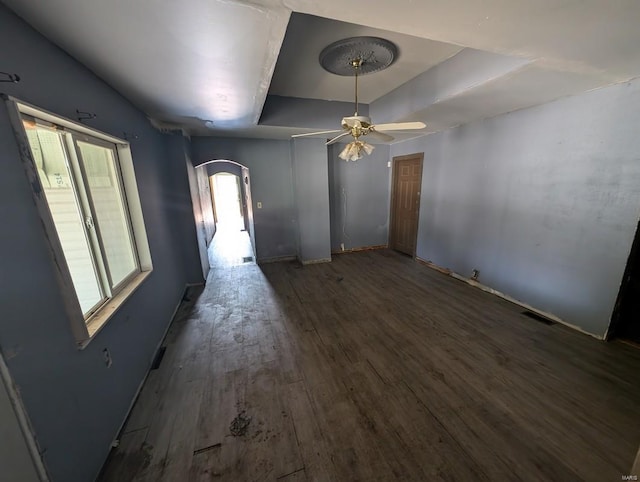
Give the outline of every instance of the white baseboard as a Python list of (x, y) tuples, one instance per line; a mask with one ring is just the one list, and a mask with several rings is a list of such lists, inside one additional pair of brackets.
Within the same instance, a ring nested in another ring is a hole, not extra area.
[(602, 341), (604, 338), (589, 332), (577, 326), (566, 321), (555, 315), (536, 308), (526, 303), (521, 301), (470, 278), (465, 277), (446, 268), (441, 267), (429, 261), (416, 257), (416, 260), (430, 268), (464, 282), (472, 286), (494, 295), (512, 303), (522, 307), (543, 317), (564, 325), (585, 334)]
[(302, 265), (310, 265), (314, 264), (327, 263), (332, 261), (332, 259), (330, 258), (319, 258), (321, 259), (307, 260), (300, 260), (300, 261)]
[(366, 246), (336, 251), (332, 251), (332, 255), (338, 254), (349, 253), (374, 250), (385, 249), (389, 247), (388, 244), (386, 245), (382, 245)]
[(281, 257), (261, 258), (257, 260), (257, 264), (264, 264), (280, 262), (286, 262), (298, 260), (296, 256), (279, 256)]

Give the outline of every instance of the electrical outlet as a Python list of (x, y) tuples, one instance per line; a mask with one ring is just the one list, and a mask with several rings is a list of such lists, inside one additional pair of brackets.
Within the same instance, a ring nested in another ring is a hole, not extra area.
[(387, 166), (389, 169), (391, 166), (391, 161), (388, 161)]
[(479, 274), (479, 270), (477, 269), (473, 269), (471, 279), (474, 280), (478, 280)]
[(257, 202), (257, 209), (262, 209), (262, 202)]
[(344, 251), (345, 250), (345, 246), (344, 243), (341, 243), (340, 245), (341, 251)]

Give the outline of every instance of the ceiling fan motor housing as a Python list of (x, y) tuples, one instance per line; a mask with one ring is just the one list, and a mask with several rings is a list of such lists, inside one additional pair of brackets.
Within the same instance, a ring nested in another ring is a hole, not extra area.
[(341, 125), (343, 129), (350, 132), (352, 136), (357, 140), (360, 136), (368, 134), (371, 127), (371, 119), (366, 116), (350, 116), (342, 119)]
[(342, 119), (342, 123), (341, 124), (344, 129), (348, 129), (352, 128), (356, 126), (363, 128), (367, 128), (371, 126), (371, 119), (366, 116), (349, 116), (351, 117), (346, 117)]

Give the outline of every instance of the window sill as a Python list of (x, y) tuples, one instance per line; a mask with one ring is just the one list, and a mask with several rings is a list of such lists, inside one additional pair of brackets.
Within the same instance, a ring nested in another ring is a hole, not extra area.
[(126, 301), (150, 275), (152, 271), (145, 271), (140, 273), (123, 289), (116, 295), (102, 306), (94, 315), (89, 318), (86, 325), (89, 337), (85, 340), (79, 342), (79, 349), (84, 349), (94, 338)]

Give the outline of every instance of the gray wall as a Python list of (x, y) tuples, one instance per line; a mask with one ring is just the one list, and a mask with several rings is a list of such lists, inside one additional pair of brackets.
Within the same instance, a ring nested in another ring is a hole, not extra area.
[(388, 238), (390, 198), (390, 183), (391, 169), (386, 165), (390, 160), (390, 145), (376, 145), (372, 154), (354, 162), (347, 162), (337, 157), (346, 144), (333, 144), (328, 148), (329, 162), (329, 189), (331, 213), (331, 252), (340, 252), (340, 244), (344, 243), (346, 250), (388, 244)]
[(330, 216), (328, 163), (326, 141), (322, 139), (299, 138), (294, 140), (291, 145), (292, 153), (295, 190), (295, 200), (298, 225), (298, 257), (304, 263), (331, 259)]
[[(283, 140), (193, 137), (192, 144), (194, 166), (212, 160), (221, 159), (232, 160), (246, 166), (250, 170), (254, 225), (255, 229), (256, 255), (259, 261), (296, 256), (296, 241), (295, 208), (293, 198), (293, 183), (289, 141)], [(256, 202), (262, 202), (262, 210), (256, 207)]]
[[(172, 159), (167, 155), (164, 137), (151, 127), (146, 117), (107, 85), (0, 5), (0, 65), (2, 71), (20, 74), (22, 81), (17, 84), (0, 84), (2, 91), (57, 114), (74, 119), (78, 109), (96, 113), (98, 117), (86, 124), (116, 136), (122, 136), (124, 131), (138, 136), (131, 146), (154, 268), (151, 275), (84, 350), (78, 350), (71, 332), (56, 280), (55, 271), (4, 105), (0, 106), (0, 154), (3, 170), (0, 180), (0, 263), (2, 271), (0, 277), (0, 347), (23, 400), (53, 480), (68, 482), (93, 480), (101, 466), (138, 386), (146, 373), (155, 350), (188, 281), (184, 250), (196, 250), (183, 229), (183, 214), (191, 211), (184, 158)], [(111, 368), (105, 366), (102, 351), (105, 347), (110, 350), (113, 361)]]
[[(378, 144), (372, 155), (354, 163), (347, 163), (337, 157), (343, 145), (333, 146), (328, 152), (322, 139), (299, 139), (311, 144), (300, 151), (299, 172), (304, 173), (296, 181), (292, 174), (292, 155), (289, 141), (225, 138), (192, 137), (193, 161), (196, 165), (215, 159), (233, 160), (250, 168), (258, 261), (299, 255), (298, 222), (297, 203), (293, 201), (295, 188), (306, 195), (317, 188), (321, 189), (311, 197), (301, 198), (302, 202), (308, 204), (309, 211), (302, 214), (301, 221), (310, 223), (309, 246), (319, 242), (323, 247), (303, 255), (305, 260), (330, 258), (325, 236), (330, 231), (329, 250), (338, 251), (342, 241), (347, 249), (387, 244), (389, 203), (389, 146)], [(206, 166), (210, 175), (220, 171), (230, 172), (227, 163), (211, 163)], [(324, 225), (328, 208), (330, 217), (330, 229), (325, 232), (319, 227)], [(343, 218), (344, 206), (343, 187), (348, 196), (347, 217)], [(347, 237), (342, 236), (343, 220), (346, 220)], [(323, 209), (319, 218), (311, 212), (317, 208)], [(263, 209), (256, 209), (257, 200), (263, 203)]]
[(240, 165), (229, 162), (216, 162), (208, 164), (204, 167), (207, 171), (208, 176), (212, 176), (218, 173), (224, 172), (233, 174), (239, 177), (243, 176), (242, 175), (242, 168)]
[(165, 201), (174, 218), (179, 221), (172, 233), (176, 245), (185, 244), (189, 246), (197, 246), (199, 249), (182, 249), (178, 252), (183, 258), (183, 264), (185, 268), (185, 277), (191, 283), (202, 283), (206, 277), (208, 270), (208, 259), (203, 235), (200, 231), (203, 217), (198, 194), (198, 186), (195, 177), (195, 171), (191, 165), (193, 172), (189, 172), (188, 167), (191, 161), (187, 151), (189, 141), (179, 133), (165, 135), (164, 140), (167, 157), (174, 163), (184, 165), (184, 170), (179, 175), (189, 186), (190, 190), (172, 190)]
[(551, 103), (477, 122), (414, 140), (392, 145), (393, 156), (425, 151), (417, 256), (467, 276), (479, 268), (481, 282), (601, 337), (607, 329), (640, 214), (640, 81), (634, 81), (559, 100)]

